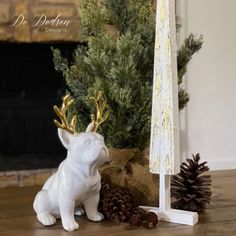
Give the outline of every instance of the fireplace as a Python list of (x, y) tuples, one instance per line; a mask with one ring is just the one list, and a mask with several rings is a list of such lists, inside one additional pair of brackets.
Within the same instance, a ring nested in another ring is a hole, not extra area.
[(78, 10), (78, 0), (1, 0), (0, 3), (0, 176), (5, 175), (2, 171), (50, 168), (55, 167), (60, 163), (65, 156), (65, 152), (57, 136), (57, 130), (53, 122), (54, 116), (52, 108), (54, 104), (61, 104), (61, 97), (65, 92), (65, 82), (61, 74), (57, 73), (54, 68), (52, 52), (51, 47), (59, 48), (65, 57), (70, 57), (80, 41), (80, 18)]
[(65, 156), (65, 151), (62, 147), (57, 136), (57, 130), (53, 122), (54, 115), (52, 105), (61, 103), (61, 98), (65, 92), (65, 82), (62, 76), (55, 71), (51, 49), (52, 46), (59, 48), (64, 56), (69, 58), (77, 44), (58, 44), (54, 45), (48, 44), (7, 44), (2, 43), (0, 46), (0, 170), (9, 170), (30, 169), (56, 167), (62, 160)]

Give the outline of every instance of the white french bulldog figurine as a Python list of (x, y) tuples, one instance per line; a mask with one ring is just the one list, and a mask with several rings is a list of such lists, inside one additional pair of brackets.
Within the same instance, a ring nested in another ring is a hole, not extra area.
[(54, 106), (54, 110), (60, 118), (62, 122), (54, 121), (58, 127), (58, 134), (61, 141), (65, 148), (68, 150), (67, 157), (60, 165), (56, 173), (49, 178), (44, 185), (41, 191), (39, 191), (35, 198), (33, 206), (37, 214), (37, 218), (43, 225), (48, 226), (56, 223), (56, 218), (61, 218), (64, 229), (68, 231), (75, 231), (79, 226), (75, 220), (74, 215), (79, 215), (83, 214), (82, 208), (76, 210), (76, 207), (83, 205), (88, 218), (93, 221), (100, 221), (105, 217), (100, 213), (98, 211), (99, 195), (101, 184), (101, 177), (98, 170), (100, 165), (108, 161), (108, 150), (104, 143), (104, 138), (100, 134), (96, 133), (96, 129), (102, 122), (106, 120), (108, 116), (108, 112), (107, 111), (103, 118), (103, 111), (106, 105), (105, 101), (101, 104), (100, 104), (102, 93), (101, 91), (96, 98), (92, 98), (96, 104), (97, 112), (97, 116), (92, 115), (92, 121), (85, 132), (77, 134), (75, 130), (76, 122), (76, 116), (73, 117), (69, 125), (66, 119), (66, 112), (68, 107), (72, 104), (73, 100), (68, 96), (64, 96), (62, 108), (60, 109)]

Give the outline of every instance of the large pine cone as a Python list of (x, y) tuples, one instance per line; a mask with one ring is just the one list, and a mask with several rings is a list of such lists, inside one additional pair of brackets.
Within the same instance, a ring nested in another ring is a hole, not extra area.
[(210, 188), (211, 184), (211, 175), (201, 175), (205, 172), (209, 170), (209, 169), (206, 165), (207, 162), (202, 162), (204, 163), (199, 164), (200, 159), (200, 155), (198, 153), (195, 157), (193, 154), (193, 159), (187, 159), (187, 162), (181, 163), (181, 172), (177, 175), (173, 176), (171, 186), (171, 191), (172, 195), (176, 200), (172, 205), (173, 208), (191, 211), (201, 212), (205, 209), (207, 204), (210, 203), (212, 193)]
[(135, 205), (135, 202), (133, 197), (130, 193), (128, 189), (124, 188), (117, 186), (119, 187), (114, 187), (105, 193), (102, 204), (103, 206), (103, 211), (106, 217), (112, 221), (117, 224), (121, 222), (128, 221), (128, 220), (130, 216), (131, 212)]

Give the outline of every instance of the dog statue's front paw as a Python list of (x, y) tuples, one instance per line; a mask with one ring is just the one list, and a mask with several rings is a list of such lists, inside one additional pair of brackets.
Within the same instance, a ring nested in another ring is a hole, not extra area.
[(92, 215), (88, 216), (89, 221), (90, 220), (95, 221), (102, 221), (104, 219), (104, 215), (102, 213), (99, 212), (95, 213), (95, 214), (91, 216)]
[(77, 230), (79, 228), (79, 224), (74, 221), (70, 221), (63, 223), (63, 227), (65, 230), (70, 232), (73, 231)]
[(54, 216), (48, 213), (40, 213), (42, 214), (37, 214), (37, 217), (40, 222), (45, 226), (47, 226), (54, 225), (56, 222), (56, 220)]

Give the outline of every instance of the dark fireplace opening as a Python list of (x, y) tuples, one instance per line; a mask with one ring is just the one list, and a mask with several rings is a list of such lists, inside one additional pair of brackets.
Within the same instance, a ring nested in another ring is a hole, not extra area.
[(53, 58), (51, 48), (52, 47), (61, 49), (63, 56), (71, 57), (77, 45), (75, 44), (14, 44), (1, 43), (0, 46), (0, 170), (9, 170), (32, 169), (56, 167), (65, 157), (66, 153), (59, 140), (57, 134), (57, 129), (52, 121), (55, 117), (53, 110), (53, 104), (61, 104), (61, 98), (65, 91), (65, 82), (61, 74), (57, 73), (54, 68)]

